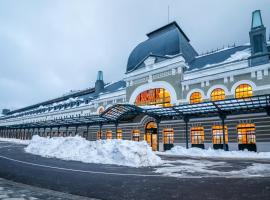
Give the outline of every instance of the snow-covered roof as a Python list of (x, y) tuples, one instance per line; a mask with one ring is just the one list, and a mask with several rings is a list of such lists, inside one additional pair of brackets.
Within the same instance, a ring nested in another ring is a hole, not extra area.
[(80, 102), (80, 105), (85, 105), (85, 101), (88, 100), (88, 102), (93, 100), (97, 98), (100, 95), (106, 93), (112, 93), (123, 89), (127, 86), (126, 85), (125, 81), (121, 80), (119, 81), (114, 82), (107, 84), (105, 84), (103, 92), (99, 94), (95, 93), (95, 89), (94, 88), (90, 88), (83, 90), (78, 91), (74, 93), (70, 93), (64, 96), (53, 99), (46, 101), (33, 105), (23, 108), (11, 111), (8, 115), (16, 116), (17, 115), (25, 112), (29, 112), (37, 111), (43, 109), (47, 109), (51, 107), (60, 106), (61, 106), (75, 102)]
[(220, 50), (209, 54), (197, 56), (193, 61), (189, 63), (189, 71), (202, 69), (203, 68), (226, 63), (243, 60), (248, 58), (251, 54), (250, 53), (250, 45), (240, 45), (242, 46), (238, 46), (229, 48), (222, 49)]

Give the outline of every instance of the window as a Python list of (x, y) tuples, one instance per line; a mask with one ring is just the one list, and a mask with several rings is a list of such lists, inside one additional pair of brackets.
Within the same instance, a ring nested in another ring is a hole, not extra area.
[(121, 129), (117, 129), (117, 133), (116, 138), (118, 139), (122, 139), (122, 130)]
[(193, 104), (202, 102), (202, 96), (200, 92), (193, 92), (190, 97), (190, 103)]
[(163, 143), (166, 144), (173, 144), (174, 142), (174, 129), (172, 128), (164, 128), (163, 133)]
[(171, 105), (170, 101), (171, 103), (170, 95), (168, 91), (162, 88), (157, 88), (155, 89), (151, 89), (143, 92), (138, 95), (135, 101), (135, 105), (139, 106), (150, 105), (156, 105), (166, 107), (170, 106)]
[(112, 139), (112, 131), (111, 130), (107, 130), (106, 133), (106, 139)]
[(97, 140), (103, 139), (102, 138), (102, 131), (98, 131), (97, 134)]
[[(223, 126), (219, 125), (216, 125), (212, 126), (212, 140), (213, 144), (223, 144), (223, 130)], [(229, 143), (228, 142), (228, 131), (227, 126), (224, 127), (225, 129), (225, 144)]]
[(238, 86), (235, 91), (235, 98), (242, 98), (251, 97), (253, 94), (252, 87), (248, 84), (242, 84)]
[(264, 52), (263, 51), (263, 38), (262, 34), (258, 34), (260, 35), (255, 35), (253, 36), (254, 48), (254, 53)]
[(197, 127), (191, 127), (191, 143), (194, 144), (204, 144), (205, 135), (204, 132), (204, 128), (200, 126), (195, 126)]
[(237, 125), (238, 141), (239, 144), (256, 144), (255, 128), (255, 124), (251, 123), (245, 123)]
[(132, 140), (135, 141), (140, 141), (140, 130), (138, 129), (134, 129), (132, 132)]
[(224, 100), (225, 98), (225, 91), (224, 90), (220, 88), (218, 88), (214, 89), (211, 93), (211, 101), (213, 101)]
[(104, 107), (100, 107), (98, 111), (98, 114), (102, 114), (104, 111)]

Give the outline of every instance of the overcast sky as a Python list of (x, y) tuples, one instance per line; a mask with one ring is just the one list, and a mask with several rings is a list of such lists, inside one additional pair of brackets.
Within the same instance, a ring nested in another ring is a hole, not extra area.
[(199, 53), (236, 43), (237, 45), (249, 42), (248, 33), (250, 29), (252, 10), (261, 9), (264, 24), (267, 29), (267, 37), (269, 37), (270, 21), (270, 0), (228, 0), (224, 1), (210, 0), (136, 0), (132, 1), (126, 0), (75, 0), (71, 1), (41, 0), (0, 0), (0, 108), (18, 108), (59, 96), (71, 90), (76, 90), (93, 87), (98, 70), (103, 70), (105, 83), (123, 78), (129, 54), (136, 45), (146, 39), (146, 33), (164, 25), (168, 22), (167, 8), (170, 4), (170, 21), (176, 21), (191, 40), (191, 43)]

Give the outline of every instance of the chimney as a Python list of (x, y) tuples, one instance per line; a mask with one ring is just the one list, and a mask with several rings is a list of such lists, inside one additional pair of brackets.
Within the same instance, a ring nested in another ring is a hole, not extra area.
[(104, 84), (103, 77), (103, 73), (102, 71), (98, 71), (96, 83), (95, 81), (95, 93), (98, 94), (104, 90)]
[(3, 115), (7, 115), (10, 111), (9, 109), (3, 109), (2, 112)]

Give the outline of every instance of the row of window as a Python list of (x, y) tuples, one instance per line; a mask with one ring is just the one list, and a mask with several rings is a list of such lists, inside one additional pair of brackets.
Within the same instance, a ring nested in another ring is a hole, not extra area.
[[(255, 131), (255, 124), (251, 123), (245, 123), (241, 124), (238, 124), (236, 128), (237, 129), (238, 139), (238, 143), (241, 144), (255, 144), (256, 142)], [(205, 134), (204, 127), (200, 126), (195, 126), (197, 127), (190, 127), (191, 143), (194, 144), (204, 144), (205, 138)], [(215, 144), (223, 144), (223, 127), (220, 125), (215, 125), (213, 126), (212, 127), (212, 143)], [(164, 128), (163, 131), (163, 143), (166, 144), (173, 144), (174, 142), (174, 132), (173, 128)], [(140, 141), (140, 130), (135, 128), (132, 132), (132, 140), (135, 141)], [(106, 139), (113, 139), (113, 135), (111, 130), (107, 130), (106, 133)], [(228, 129), (226, 125), (225, 126), (225, 142), (227, 145), (228, 141)], [(117, 139), (122, 139), (122, 130), (118, 128), (117, 133)], [(102, 139), (102, 132), (97, 131), (97, 139)], [(144, 140), (147, 140), (146, 135), (144, 135)]]
[[(250, 97), (253, 95), (253, 91), (251, 86), (248, 84), (240, 84), (235, 90), (235, 98), (240, 99), (238, 98), (243, 98)], [(221, 88), (216, 88), (211, 92), (210, 99), (212, 101), (224, 100), (226, 95), (225, 96), (225, 91)], [(190, 103), (194, 104), (195, 103), (201, 103), (203, 100), (202, 94), (199, 92), (193, 92), (190, 97)]]

